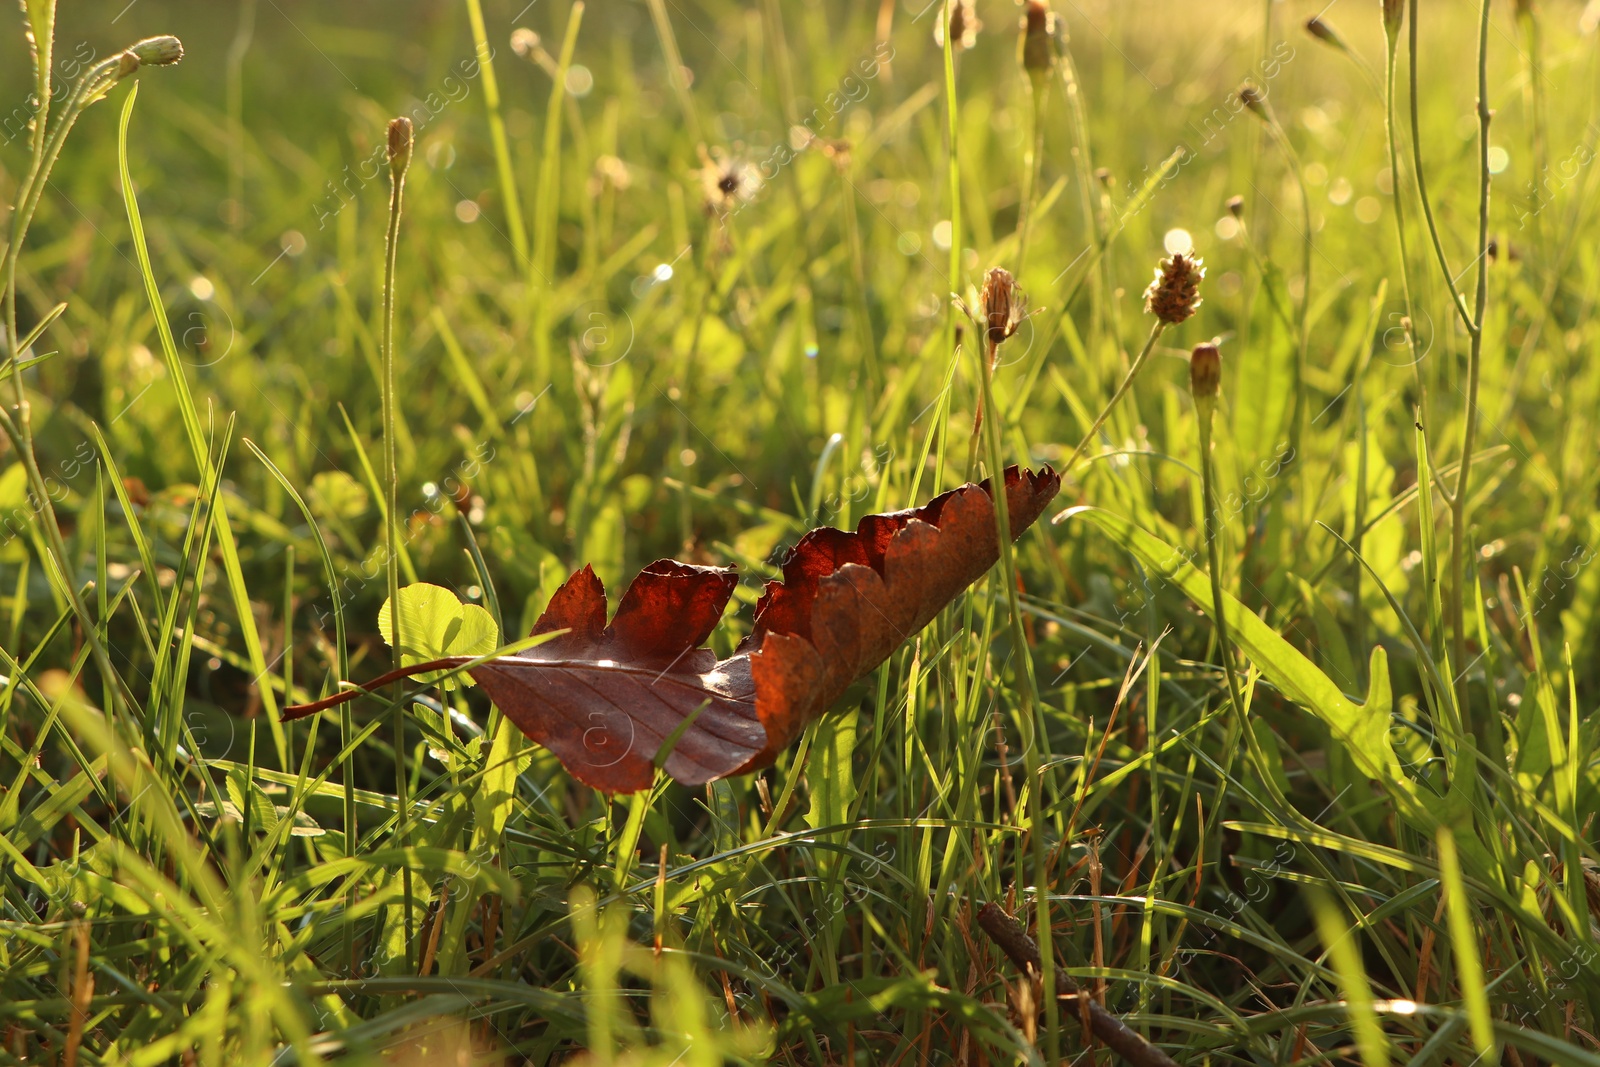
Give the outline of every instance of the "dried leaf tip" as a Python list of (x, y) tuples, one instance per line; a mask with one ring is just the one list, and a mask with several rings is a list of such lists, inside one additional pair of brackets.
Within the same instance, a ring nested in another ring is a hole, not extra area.
[(982, 26), (976, 15), (973, 0), (948, 0), (947, 7), (949, 12), (948, 19), (936, 22), (934, 30), (935, 43), (942, 49), (947, 31), (953, 49), (970, 50), (975, 46), (977, 35)]
[(410, 119), (402, 116), (389, 121), (387, 132), (387, 152), (390, 169), (393, 175), (402, 176), (407, 171), (411, 159), (413, 144), (413, 125)]
[(1203, 260), (1198, 257), (1178, 253), (1163, 259), (1155, 273), (1155, 278), (1145, 292), (1145, 306), (1147, 312), (1156, 316), (1162, 323), (1173, 325), (1181, 323), (1193, 315), (1202, 302), (1198, 295), (1199, 285), (1205, 275)]
[(1031, 74), (1047, 74), (1054, 67), (1055, 57), (1053, 45), (1056, 28), (1055, 14), (1046, 0), (1028, 0), (1022, 22), (1023, 33), (1022, 54), (1023, 67)]

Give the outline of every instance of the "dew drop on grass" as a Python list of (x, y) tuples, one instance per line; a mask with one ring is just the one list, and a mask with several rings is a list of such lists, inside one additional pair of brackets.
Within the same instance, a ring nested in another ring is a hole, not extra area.
[(481, 209), (475, 201), (470, 199), (464, 199), (455, 204), (455, 214), (458, 220), (464, 223), (473, 223), (480, 217)]
[(202, 275), (196, 275), (190, 282), (188, 288), (195, 299), (203, 302), (210, 301), (215, 295), (215, 286), (210, 280)]
[(1186, 229), (1174, 228), (1167, 231), (1163, 238), (1163, 246), (1166, 252), (1171, 255), (1189, 255), (1194, 248), (1192, 235)]
[(1376, 197), (1367, 196), (1359, 199), (1355, 204), (1354, 213), (1359, 222), (1370, 224), (1377, 221), (1381, 217), (1382, 207), (1380, 202)]
[(1330, 202), (1338, 206), (1342, 206), (1350, 201), (1353, 194), (1353, 186), (1346, 178), (1342, 177), (1334, 180), (1330, 187), (1327, 195)]
[(1489, 148), (1488, 155), (1488, 167), (1490, 172), (1494, 174), (1500, 173), (1507, 169), (1510, 161), (1509, 153), (1502, 146), (1494, 145)]
[(588, 68), (580, 64), (574, 64), (569, 68), (564, 83), (567, 92), (575, 97), (581, 98), (587, 96), (594, 86), (594, 76)]
[(951, 247), (953, 236), (953, 229), (950, 220), (941, 220), (932, 227), (931, 235), (934, 244), (940, 251), (948, 251)]
[(1232, 240), (1238, 235), (1238, 221), (1230, 215), (1225, 215), (1218, 219), (1214, 227), (1214, 232), (1219, 239), (1226, 240)]

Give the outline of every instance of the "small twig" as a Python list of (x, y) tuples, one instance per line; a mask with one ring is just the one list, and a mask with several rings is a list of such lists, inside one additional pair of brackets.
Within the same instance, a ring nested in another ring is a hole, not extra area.
[[(1057, 979), (1061, 997), (1074, 997), (1087, 1004), (1091, 1031), (1096, 1038), (1134, 1067), (1178, 1067), (1174, 1061), (1090, 997), (1086, 996), (1072, 980), (1058, 972)], [(981, 908), (977, 916), (978, 923), (996, 946), (1028, 977), (1035, 979), (1041, 973), (1042, 961), (1037, 944), (1027, 933), (1020, 922), (991, 901)]]

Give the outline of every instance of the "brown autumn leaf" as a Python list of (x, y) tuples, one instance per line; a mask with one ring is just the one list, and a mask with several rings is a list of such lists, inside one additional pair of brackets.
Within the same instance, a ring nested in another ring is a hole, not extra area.
[[(783, 580), (770, 582), (757, 605), (754, 628), (732, 656), (719, 661), (703, 644), (719, 620), (736, 583), (732, 570), (661, 560), (646, 567), (626, 590), (608, 626), (604, 586), (587, 565), (557, 591), (532, 632), (559, 634), (522, 654), (503, 656), (468, 668), (472, 676), (525, 735), (554, 752), (574, 777), (608, 793), (628, 793), (651, 785), (657, 754), (691, 714), (663, 763), (668, 774), (689, 786), (767, 766), (858, 679), (877, 666), (998, 560), (998, 535), (988, 482), (952, 489), (916, 509), (864, 517), (853, 533), (825, 527), (807, 532), (782, 564)], [(1010, 529), (1015, 537), (1032, 525), (1057, 493), (1061, 479), (1047, 466), (1036, 472), (1011, 467), (1005, 472)], [(405, 676), (470, 662), (455, 657), (413, 665), (366, 684), (368, 690)], [(361, 691), (347, 690), (318, 702), (285, 709), (285, 719), (298, 718), (352, 699)]]

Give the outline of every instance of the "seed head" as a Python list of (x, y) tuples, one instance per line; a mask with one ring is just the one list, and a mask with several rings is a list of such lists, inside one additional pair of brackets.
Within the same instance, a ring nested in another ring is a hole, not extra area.
[(701, 183), (706, 210), (713, 215), (725, 215), (740, 208), (755, 197), (762, 185), (761, 176), (757, 167), (742, 159), (726, 155), (719, 151), (709, 153), (701, 149), (702, 166), (697, 173)]
[(980, 296), (980, 313), (986, 332), (986, 338), (991, 346), (997, 346), (1013, 336), (1027, 315), (1027, 298), (1009, 271), (1000, 267), (994, 267), (987, 272)]
[(973, 0), (948, 0), (949, 15), (948, 24), (943, 20), (936, 22), (934, 29), (935, 43), (942, 48), (945, 42), (945, 33), (948, 32), (953, 49), (969, 50), (975, 46), (977, 35), (982, 26), (976, 15)]
[(176, 36), (164, 35), (145, 39), (128, 48), (141, 66), (164, 66), (177, 64), (184, 57), (184, 50), (180, 40)]
[(1042, 75), (1052, 70), (1055, 62), (1054, 37), (1056, 30), (1055, 14), (1046, 0), (1028, 0), (1022, 23), (1023, 30), (1022, 57), (1023, 67), (1032, 75)]
[(1403, 22), (1404, 6), (1404, 0), (1382, 0), (1383, 23), (1386, 34), (1392, 37), (1397, 34)]
[(1313, 37), (1340, 51), (1349, 52), (1348, 47), (1342, 37), (1333, 27), (1318, 16), (1308, 18), (1305, 24), (1306, 31)]
[(1204, 402), (1214, 402), (1220, 391), (1222, 369), (1220, 351), (1215, 343), (1203, 343), (1195, 346), (1191, 353), (1190, 368), (1190, 379), (1191, 393), (1198, 404)]
[(413, 149), (413, 125), (410, 119), (402, 116), (389, 121), (387, 132), (387, 155), (392, 177), (402, 177), (408, 169)]
[(1191, 255), (1175, 254), (1162, 260), (1153, 280), (1145, 294), (1145, 311), (1156, 316), (1163, 324), (1174, 325), (1190, 318), (1202, 303), (1197, 292), (1205, 273), (1202, 259)]
[(512, 32), (510, 42), (514, 53), (523, 58), (531, 58), (540, 47), (541, 39), (538, 33), (526, 27), (519, 27)]
[(1266, 94), (1255, 84), (1247, 81), (1236, 91), (1242, 103), (1259, 117), (1265, 120), (1269, 119), (1266, 102)]
[(1243, 197), (1238, 194), (1229, 198), (1226, 204), (1227, 210), (1232, 217), (1236, 219), (1242, 219), (1244, 212), (1245, 201)]

